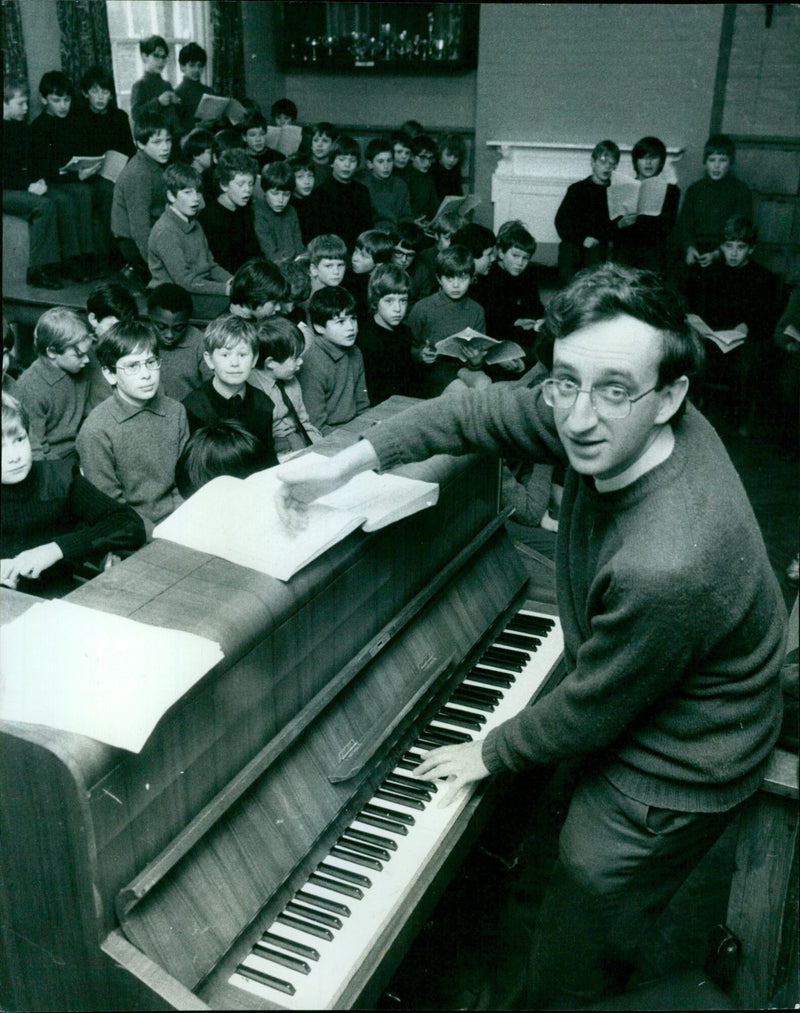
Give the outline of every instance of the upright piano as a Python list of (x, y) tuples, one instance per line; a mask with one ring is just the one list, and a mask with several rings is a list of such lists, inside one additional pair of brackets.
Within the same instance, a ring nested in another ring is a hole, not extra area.
[(221, 643), (225, 658), (164, 714), (138, 755), (68, 732), (24, 723), (0, 723), (0, 911), (2, 918), (0, 1005), (5, 1009), (75, 1010), (348, 1008), (371, 1006), (412, 939), (412, 926), (438, 891), (489, 801), (492, 780), (483, 782), (451, 808), (437, 806), (437, 788), (407, 777), (425, 748), (482, 734), (551, 685), (559, 668), (561, 641), (557, 619), (525, 605), (526, 574), (498, 512), (499, 463), (484, 457), (438, 457), (401, 471), (441, 485), (438, 505), (373, 534), (353, 533), (286, 583), (167, 541), (156, 541), (70, 595), (72, 602), (157, 625), (196, 633)]

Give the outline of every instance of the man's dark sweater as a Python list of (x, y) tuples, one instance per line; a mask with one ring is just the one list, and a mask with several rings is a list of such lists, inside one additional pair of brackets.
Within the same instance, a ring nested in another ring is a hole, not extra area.
[(593, 237), (602, 243), (608, 243), (613, 235), (612, 225), (608, 215), (607, 196), (607, 186), (594, 182), (591, 176), (569, 186), (555, 217), (555, 227), (562, 241), (581, 245), (586, 237)]
[[(482, 758), (489, 771), (520, 768), (595, 753), (594, 765), (621, 791), (645, 804), (692, 812), (723, 812), (756, 791), (781, 724), (780, 672), (784, 650), (786, 613), (757, 522), (732, 462), (711, 426), (690, 404), (675, 429), (675, 446), (668, 459), (617, 492), (598, 493), (593, 482), (567, 467), (557, 540), (556, 563), (559, 613), (564, 633), (567, 675), (552, 692), (488, 734)], [(486, 391), (449, 395), (413, 408), (365, 433), (385, 469), (440, 453), (484, 452), (551, 462), (565, 460), (550, 408), (545, 405), (540, 390), (495, 385)]]
[(200, 211), (197, 218), (202, 228), (215, 261), (233, 275), (243, 263), (252, 258), (261, 256), (261, 251), (256, 237), (254, 225), (254, 214), (252, 204), (239, 207), (232, 211), (222, 205), (218, 200), (214, 200)]
[(336, 234), (345, 242), (348, 250), (352, 250), (358, 235), (372, 228), (372, 212), (369, 192), (364, 185), (355, 181), (341, 183), (332, 176), (313, 191), (310, 199), (316, 204), (320, 234)]
[(101, 155), (110, 150), (117, 151), (130, 157), (134, 154), (136, 149), (132, 138), (129, 120), (124, 111), (112, 106), (104, 113), (98, 114), (86, 106), (74, 110), (74, 127), (76, 143), (80, 155)]
[(242, 395), (226, 398), (217, 392), (213, 385), (213, 380), (208, 380), (190, 393), (182, 402), (186, 410), (190, 432), (194, 432), (203, 425), (218, 419), (237, 419), (254, 435), (260, 439), (272, 456), (271, 464), (277, 464), (277, 458), (274, 453), (274, 444), (272, 428), (273, 402), (264, 392), (250, 385), (246, 384)]
[(413, 395), (418, 385), (417, 374), (418, 366), (411, 356), (411, 335), (404, 323), (392, 330), (377, 324), (371, 313), (359, 326), (357, 343), (362, 353), (367, 386), (371, 403), (375, 406), (394, 394)]

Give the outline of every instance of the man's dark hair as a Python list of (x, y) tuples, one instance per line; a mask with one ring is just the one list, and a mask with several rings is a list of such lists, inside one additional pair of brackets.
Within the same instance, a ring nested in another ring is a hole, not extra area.
[[(541, 339), (537, 345), (537, 354), (548, 369), (552, 367), (554, 342), (592, 324), (626, 315), (647, 324), (660, 332), (663, 340), (663, 353), (658, 369), (658, 389), (662, 388), (684, 375), (691, 378), (699, 372), (704, 359), (702, 342), (686, 319), (686, 308), (682, 298), (657, 273), (630, 268), (617, 264), (608, 263), (580, 271), (564, 289), (552, 297), (548, 305)], [(683, 410), (683, 405), (672, 419), (676, 422)]]

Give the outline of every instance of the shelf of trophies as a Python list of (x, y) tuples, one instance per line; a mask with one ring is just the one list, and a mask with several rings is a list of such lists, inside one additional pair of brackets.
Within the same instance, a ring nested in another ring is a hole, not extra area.
[(328, 73), (365, 73), (403, 75), (450, 73), (475, 69), (477, 65), (478, 14), (480, 5), (467, 3), (362, 3), (286, 2), (281, 4), (283, 52), (282, 61), (284, 69)]

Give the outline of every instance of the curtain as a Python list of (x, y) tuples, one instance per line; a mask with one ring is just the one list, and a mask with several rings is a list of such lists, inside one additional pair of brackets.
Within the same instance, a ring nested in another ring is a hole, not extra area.
[(98, 65), (113, 73), (112, 57), (105, 0), (55, 0), (60, 34), (60, 49), (62, 69), (77, 88), (80, 78), (92, 65)]
[(20, 80), (27, 82), (28, 75), (27, 62), (23, 42), (22, 30), (19, 5), (19, 0), (2, 0), (2, 39), (4, 80)]
[(242, 17), (240, 0), (211, 0), (210, 7), (211, 37), (211, 47), (213, 51), (213, 77), (212, 86), (214, 93), (223, 96), (232, 96), (239, 99), (245, 97), (244, 55)]

